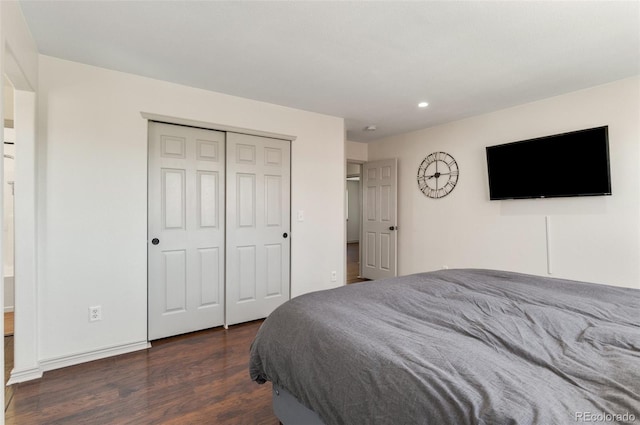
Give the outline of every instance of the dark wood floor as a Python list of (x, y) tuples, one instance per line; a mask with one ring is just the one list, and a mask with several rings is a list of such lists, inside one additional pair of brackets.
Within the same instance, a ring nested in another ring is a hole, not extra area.
[(228, 331), (221, 328), (155, 341), (150, 349), (47, 372), (42, 379), (14, 385), (12, 399), (5, 413), (7, 425), (56, 424), (261, 424), (277, 425), (278, 421), (271, 410), (271, 384), (259, 385), (251, 381), (248, 374), (249, 347), (262, 321), (258, 321), (230, 327)]

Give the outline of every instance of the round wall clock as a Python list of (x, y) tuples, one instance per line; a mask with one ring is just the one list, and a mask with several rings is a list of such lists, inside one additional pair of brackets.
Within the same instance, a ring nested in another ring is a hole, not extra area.
[(458, 164), (452, 156), (444, 152), (434, 152), (425, 157), (418, 169), (417, 176), (418, 187), (426, 196), (434, 199), (441, 198), (449, 194), (455, 187), (458, 181), (459, 175), (459, 171)]

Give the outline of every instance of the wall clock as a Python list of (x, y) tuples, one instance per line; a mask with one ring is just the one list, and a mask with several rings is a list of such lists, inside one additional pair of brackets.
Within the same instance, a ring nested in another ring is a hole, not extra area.
[(435, 152), (426, 156), (418, 168), (417, 177), (418, 187), (423, 194), (430, 198), (438, 199), (448, 195), (455, 187), (458, 181), (459, 175), (459, 171), (458, 164), (452, 156), (444, 152)]

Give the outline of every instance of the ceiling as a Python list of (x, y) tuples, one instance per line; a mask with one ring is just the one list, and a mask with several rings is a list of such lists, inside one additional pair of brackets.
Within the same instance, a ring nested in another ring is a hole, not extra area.
[[(205, 1), (21, 1), (23, 13), (42, 54), (233, 95), (345, 118), (348, 140), (366, 142), (589, 87), (640, 74), (640, 1), (496, 2), (403, 2), (291, 1), (287, 2)], [(419, 101), (429, 101), (428, 108), (417, 108)], [(377, 131), (363, 131), (368, 125), (376, 125)]]

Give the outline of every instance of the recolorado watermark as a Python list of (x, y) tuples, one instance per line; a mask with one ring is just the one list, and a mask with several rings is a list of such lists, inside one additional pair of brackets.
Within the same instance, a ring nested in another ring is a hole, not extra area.
[(583, 412), (575, 412), (575, 418), (576, 422), (583, 422), (587, 423), (591, 422), (595, 422), (628, 423), (632, 423), (636, 421), (636, 416), (632, 413), (627, 412), (622, 414), (614, 413), (592, 412), (585, 411)]

